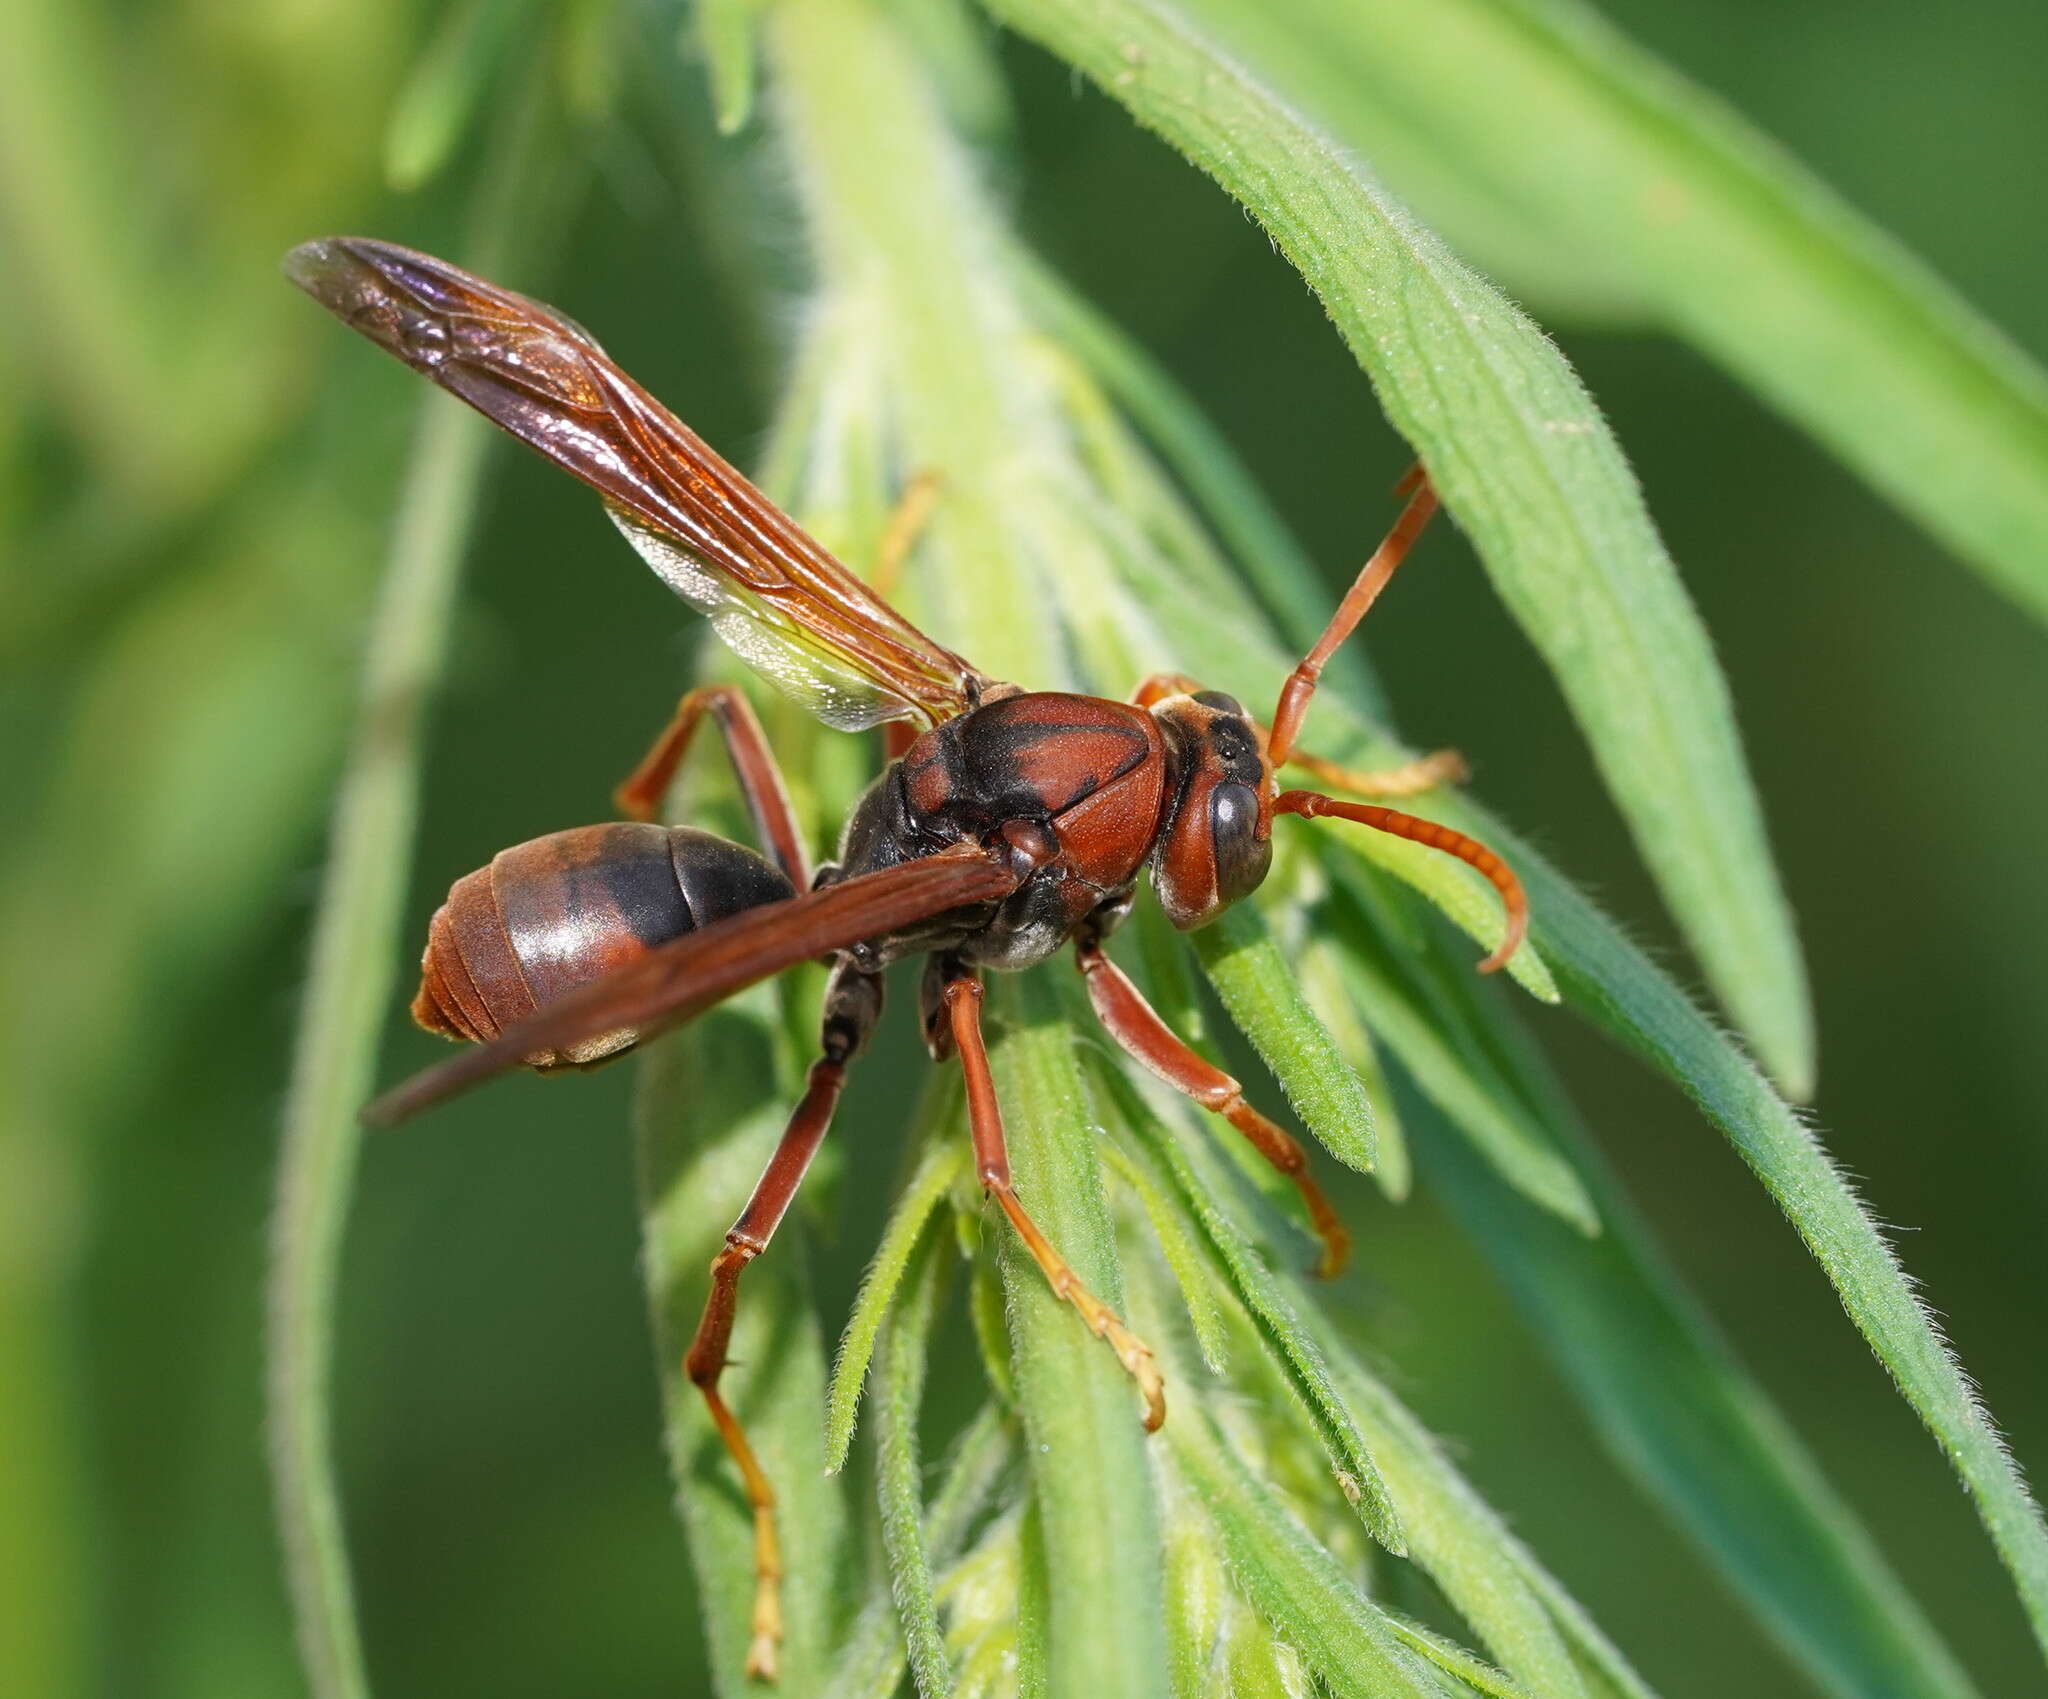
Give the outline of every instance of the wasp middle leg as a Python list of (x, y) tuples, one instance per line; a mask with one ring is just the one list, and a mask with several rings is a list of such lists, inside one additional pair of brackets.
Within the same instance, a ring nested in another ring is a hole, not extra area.
[(979, 1021), (984, 989), (979, 977), (958, 963), (937, 964), (928, 984), (927, 1028), (936, 1048), (956, 1053), (964, 1074), (969, 1119), (979, 1177), (986, 1192), (996, 1200), (1057, 1296), (1074, 1306), (1086, 1325), (1112, 1349), (1137, 1386), (1145, 1405), (1144, 1428), (1154, 1432), (1165, 1420), (1164, 1383), (1150, 1350), (1110, 1307), (1090, 1291), (1025, 1210), (1012, 1179), (1000, 1109)]
[(808, 861), (781, 771), (758, 719), (744, 693), (731, 685), (716, 685), (694, 688), (682, 697), (670, 721), (633, 773), (615, 789), (614, 802), (630, 821), (653, 822), (703, 719), (708, 715), (718, 727), (757, 835), (771, 858), (799, 893), (811, 885)]

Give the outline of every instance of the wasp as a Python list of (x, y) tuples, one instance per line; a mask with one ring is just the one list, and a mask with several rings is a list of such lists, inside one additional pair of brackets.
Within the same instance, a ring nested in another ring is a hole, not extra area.
[[(1164, 1383), (1144, 1342), (1085, 1285), (1036, 1225), (1013, 1183), (981, 1024), (985, 972), (1032, 968), (1070, 945), (1100, 1023), (1133, 1061), (1230, 1124), (1295, 1187), (1322, 1247), (1319, 1273), (1338, 1272), (1349, 1240), (1293, 1136), (1248, 1102), (1240, 1085), (1175, 1035), (1103, 948), (1131, 907), (1142, 872), (1174, 927), (1196, 929), (1257, 889), (1268, 872), (1277, 818), (1339, 818), (1458, 856), (1498, 888), (1506, 932), (1481, 971), (1501, 968), (1525, 934), (1528, 907), (1515, 874), (1481, 842), (1411, 814), (1277, 783), (1290, 762), (1359, 796), (1402, 797), (1456, 775), (1448, 753), (1382, 774), (1344, 773), (1296, 748), (1322, 670), (1385, 586), (1438, 505), (1419, 467), (1403, 485), (1406, 505), (1261, 725), (1237, 699), (1173, 674), (1146, 679), (1127, 701), (1027, 688), (986, 675), (909, 623), (617, 366), (582, 328), (554, 310), (417, 251), (362, 238), (305, 243), (286, 259), (287, 275), (351, 327), (592, 487), (634, 550), (758, 673), (840, 730), (884, 729), (887, 764), (850, 811), (833, 862), (812, 867), (772, 750), (744, 694), (723, 685), (692, 690), (616, 800), (625, 820), (555, 832), (507, 850), (457, 882), (431, 922), (413, 1014), (422, 1026), (473, 1046), (378, 1099), (366, 1118), (385, 1125), (518, 1065), (544, 1071), (597, 1065), (800, 962), (829, 958), (816, 1060), (779, 1144), (711, 1269), (709, 1296), (685, 1364), (743, 1481), (754, 1519), (757, 1561), (748, 1672), (772, 1679), (782, 1632), (774, 1492), (720, 1388), (743, 1270), (768, 1247), (830, 1125), (847, 1071), (877, 1025), (891, 964), (922, 956), (921, 1023), (933, 1059), (960, 1066), (979, 1179), (1054, 1288), (1133, 1377), (1148, 1431), (1165, 1419)], [(760, 848), (655, 818), (693, 739), (708, 722), (724, 742)]]

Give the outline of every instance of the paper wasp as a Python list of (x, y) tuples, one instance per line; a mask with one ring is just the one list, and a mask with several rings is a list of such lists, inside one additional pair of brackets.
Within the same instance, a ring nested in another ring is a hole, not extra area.
[[(806, 959), (831, 957), (818, 1058), (778, 1147), (713, 1266), (709, 1298), (686, 1364), (745, 1482), (755, 1518), (757, 1578), (749, 1671), (772, 1677), (781, 1631), (773, 1493), (719, 1387), (743, 1268), (768, 1245), (829, 1125), (846, 1071), (880, 1017), (884, 970), (901, 957), (923, 954), (922, 1023), (932, 1056), (961, 1066), (979, 1177), (1056, 1290), (1115, 1352), (1142, 1392), (1148, 1429), (1164, 1420), (1163, 1384), (1144, 1343), (1078, 1280), (1015, 1193), (981, 1027), (982, 971), (1030, 968), (1072, 942), (1096, 1015), (1131, 1058), (1238, 1129), (1298, 1190), (1334, 1274), (1349, 1240), (1291, 1136), (1247, 1102), (1238, 1084), (1176, 1037), (1102, 948), (1130, 907), (1143, 869), (1174, 926), (1195, 929), (1261, 884), (1277, 816), (1340, 817), (1459, 856), (1495, 884), (1507, 907), (1507, 932), (1483, 971), (1505, 963), (1527, 927), (1520, 883), (1497, 855), (1465, 835), (1388, 808), (1277, 785), (1290, 760), (1361, 795), (1408, 795), (1447, 776), (1441, 758), (1382, 775), (1342, 774), (1297, 752), (1295, 741), (1326, 661), (1356, 626), (1434, 511), (1436, 498), (1418, 469), (1402, 514), (1260, 726), (1235, 699), (1168, 675), (1146, 681), (1126, 702), (1027, 689), (989, 677), (909, 624), (606, 357), (585, 331), (550, 309), (416, 251), (342, 237), (302, 245), (286, 261), (290, 277), (352, 327), (599, 491), (614, 522), (654, 570), (754, 669), (837, 728), (889, 726), (891, 758), (846, 821), (836, 863), (812, 870), (771, 750), (744, 696), (726, 686), (693, 690), (617, 800), (628, 821), (561, 831), (508, 850), (457, 882), (432, 922), (414, 1014), (423, 1027), (476, 1044), (373, 1104), (368, 1118), (388, 1124), (508, 1068), (590, 1066)], [(700, 830), (653, 824), (658, 804), (706, 717), (720, 731), (765, 855)]]

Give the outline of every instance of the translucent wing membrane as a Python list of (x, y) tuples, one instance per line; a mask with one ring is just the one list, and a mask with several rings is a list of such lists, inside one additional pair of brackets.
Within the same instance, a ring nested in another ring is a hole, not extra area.
[(287, 275), (349, 325), (596, 489), (622, 531), (665, 582), (710, 618), (719, 636), (754, 669), (835, 727), (853, 730), (908, 716), (936, 723), (971, 708), (989, 680), (893, 611), (605, 355), (586, 331), (553, 310), (417, 251), (359, 238), (331, 238), (302, 245), (286, 259)]

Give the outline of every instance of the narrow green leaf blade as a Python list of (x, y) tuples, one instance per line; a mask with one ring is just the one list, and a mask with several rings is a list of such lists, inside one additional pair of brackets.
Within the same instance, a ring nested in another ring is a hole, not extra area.
[[(964, 1141), (939, 1136), (927, 1144), (914, 1173), (893, 1208), (859, 1290), (836, 1357), (826, 1403), (826, 1468), (834, 1474), (844, 1465), (851, 1444), (862, 1388), (879, 1333), (925, 1226), (945, 1194), (963, 1172), (968, 1154)], [(946, 1101), (947, 1109), (920, 1119), (943, 1127), (958, 1096), (951, 1079), (938, 1089)]]
[(1702, 629), (1648, 517), (1632, 474), (1592, 403), (1554, 346), (1493, 290), (1455, 260), (1339, 148), (1175, 12), (1151, 0), (987, 0), (991, 11), (1081, 69), (1245, 203), (1320, 295), (1395, 424), (1416, 447), (1507, 605), (1548, 661), (1662, 890), (1720, 997), (1777, 1077), (1801, 1094), (1811, 1085), (1813, 1034), (1801, 963), (1721, 679)]
[[(1514, 206), (1543, 232), (1543, 251), (1597, 255), (1604, 288), (1638, 302), (1638, 316), (1671, 327), (1809, 432), (2025, 609), (2048, 619), (2048, 373), (1929, 269), (1726, 104), (1663, 64), (1576, 0), (1310, 0), (1276, 10), (1233, 0), (1192, 0), (1250, 59), (1432, 210), (1443, 185), (1492, 207)], [(1504, 282), (1542, 287), (1503, 251)]]
[[(1318, 912), (1338, 980), (1365, 1022), (1377, 1031), (1431, 1101), (1452, 1117), (1513, 1187), (1585, 1234), (1601, 1231), (1599, 1212), (1569, 1160), (1560, 1152), (1546, 1127), (1531, 1113), (1467, 1029), (1456, 994), (1444, 986), (1428, 944), (1387, 937), (1365, 914), (1332, 906)], [(1344, 866), (1352, 847), (1348, 841), (1324, 846), (1323, 857), (1343, 887), (1374, 905), (1380, 889), (1370, 868)], [(1451, 973), (1469, 976), (1469, 968), (1452, 967)]]
[(1391, 1636), (1428, 1660), (1472, 1692), (1487, 1695), (1491, 1699), (1535, 1699), (1535, 1693), (1448, 1639), (1392, 1612), (1383, 1613), (1383, 1621)]
[[(1351, 829), (1341, 822), (1321, 827), (1322, 837), (1341, 839), (1348, 850), (1388, 871), (1425, 897), (1488, 952), (1498, 947), (1506, 931), (1502, 903), (1490, 884), (1463, 862), (1422, 844), (1368, 828)], [(1537, 946), (1525, 940), (1503, 971), (1543, 1003), (1554, 1004), (1560, 1000), (1554, 979)], [(1410, 811), (1428, 818), (1435, 805), (1426, 800), (1410, 805)]]
[(1371, 1030), (1346, 987), (1340, 957), (1326, 939), (1313, 935), (1301, 940), (1295, 950), (1297, 971), (1305, 998), (1320, 1012), (1334, 1042), (1358, 1076), (1372, 1110), (1377, 1158), (1373, 1176), (1386, 1196), (1397, 1203), (1406, 1200), (1412, 1184), (1412, 1169), (1403, 1123)]
[(1173, 1209), (1168, 1182), (1149, 1151), (1128, 1152), (1113, 1142), (1104, 1146), (1105, 1162), (1137, 1195), (1186, 1308), (1190, 1328), (1205, 1367), (1213, 1374), (1225, 1373), (1229, 1355), (1222, 1314), (1195, 1239), (1183, 1214)]
[[(1011, 1424), (992, 1405), (985, 1405), (955, 1443), (925, 1517), (923, 1537), (929, 1560), (935, 1567), (953, 1563), (973, 1524), (986, 1513), (1009, 1468), (1015, 1446)], [(878, 1579), (835, 1660), (833, 1677), (823, 1699), (893, 1699), (908, 1660), (892, 1591), (886, 1579)]]
[(1411, 1538), (1413, 1554), (1505, 1669), (1547, 1699), (1568, 1699), (1585, 1691), (1572, 1652), (1537, 1585), (1544, 1577), (1541, 1567), (1447, 1459), (1436, 1441), (1382, 1383), (1347, 1358), (1342, 1381), (1347, 1398), (1366, 1431)]
[(1240, 904), (1191, 936), (1197, 955), (1227, 1011), (1273, 1073), (1304, 1123), (1330, 1153), (1352, 1168), (1368, 1173), (1376, 1165), (1376, 1147), (1371, 1105), (1363, 1085), (1302, 993), (1300, 984), (1262, 919), (1250, 906)]
[(1379, 1611), (1346, 1577), (1334, 1558), (1318, 1546), (1246, 1467), (1206, 1412), (1194, 1411), (1169, 1428), (1174, 1463), (1189, 1478), (1219, 1536), (1233, 1574), (1259, 1613), (1312, 1664), (1333, 1693), (1344, 1699), (1434, 1699), (1439, 1690), (1423, 1666), (1392, 1631)]
[(1436, 1188), (1507, 1282), (1619, 1459), (1639, 1476), (1705, 1548), (1790, 1654), (1830, 1693), (1903, 1699), (1966, 1699), (1973, 1689), (1804, 1449), (1653, 1250), (1633, 1212), (1605, 1186), (1608, 1232), (1597, 1242), (1561, 1230), (1506, 1189), (1465, 1141), (1434, 1125), (1417, 1129), (1417, 1153)]
[[(1050, 1690), (1060, 1694), (1098, 1691), (1138, 1699), (1165, 1699), (1165, 1653), (1158, 1523), (1137, 1393), (1118, 1362), (1059, 1297), (1001, 1216), (991, 1209), (987, 1227), (1001, 1245), (1017, 1399), (1030, 1444), (1034, 1497), (1043, 1519), (1049, 1611)], [(1092, 1291), (1113, 1309), (1122, 1303), (1121, 1277), (1076, 1040), (1040, 974), (1003, 977), (996, 1006), (991, 1056), (1018, 1194), (1034, 1220)]]
[(1830, 1279), (1845, 1309), (1956, 1469), (2015, 1584), (2038, 1641), (2048, 1648), (2048, 1528), (1987, 1412), (1879, 1229), (1809, 1127), (1685, 995), (1582, 896), (1500, 825), (1461, 803), (1472, 830), (1494, 833), (1520, 869), (1544, 918), (1543, 934), (1566, 999), (1680, 1086), (1728, 1139), (1780, 1206)]
[(1342, 1491), (1376, 1540), (1398, 1556), (1406, 1552), (1403, 1528), (1376, 1463), (1296, 1303), (1220, 1200), (1230, 1192), (1213, 1145), (1199, 1132), (1170, 1127), (1149, 1112), (1130, 1081), (1111, 1064), (1098, 1071), (1104, 1090), (1118, 1106), (1124, 1124), (1173, 1179), (1181, 1204), (1211, 1246), (1227, 1284), (1251, 1319), (1257, 1336), (1314, 1427)]
[(342, 1241), (362, 1134), (359, 1113), (373, 1083), (377, 1046), (389, 1009), (418, 800), (424, 708), (440, 669), (486, 444), (479, 422), (431, 400), (421, 409), (419, 440), (371, 636), (358, 728), (339, 797), (286, 1109), (269, 1272), (268, 1392), (271, 1466), (301, 1652), (310, 1686), (319, 1699), (357, 1699), (368, 1694), (332, 1458), (328, 1393)]
[(929, 1246), (915, 1259), (919, 1265), (908, 1277), (910, 1290), (891, 1323), (877, 1366), (876, 1427), (877, 1479), (884, 1550), (890, 1566), (893, 1593), (909, 1659), (921, 1699), (951, 1699), (955, 1680), (946, 1651), (926, 1537), (918, 1422), (924, 1391), (926, 1356), (937, 1290), (937, 1264)]

